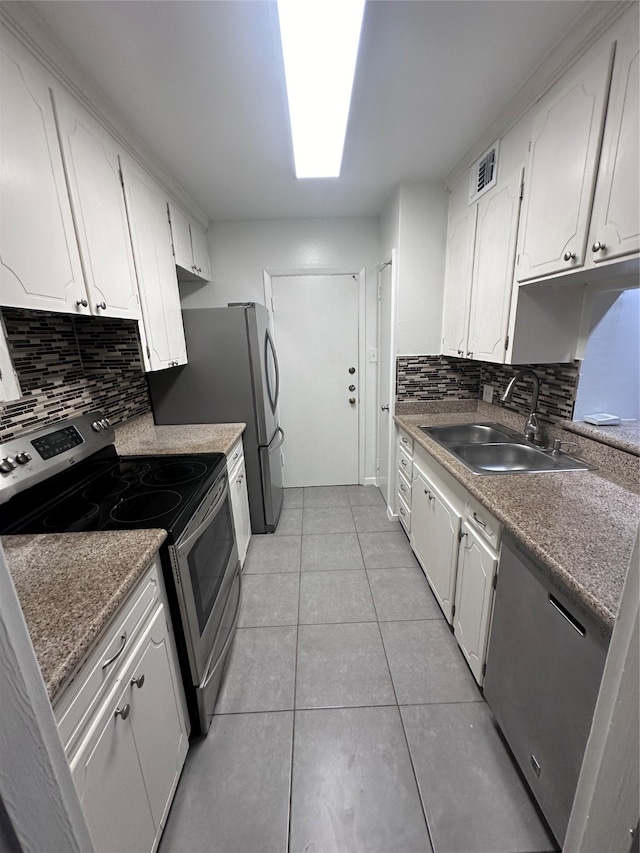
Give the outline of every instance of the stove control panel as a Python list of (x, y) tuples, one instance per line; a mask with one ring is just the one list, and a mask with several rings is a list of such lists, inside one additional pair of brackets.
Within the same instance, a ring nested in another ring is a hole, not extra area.
[(9, 500), (12, 496), (84, 459), (104, 447), (114, 443), (115, 434), (111, 422), (96, 411), (71, 419), (55, 423), (46, 428), (22, 434), (0, 445), (0, 504)]

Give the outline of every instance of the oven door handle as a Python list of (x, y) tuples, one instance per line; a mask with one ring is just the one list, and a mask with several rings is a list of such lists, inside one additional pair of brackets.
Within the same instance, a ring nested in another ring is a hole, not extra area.
[(176, 551), (179, 558), (186, 556), (195, 540), (199, 537), (202, 532), (208, 525), (213, 515), (215, 515), (228, 496), (228, 481), (223, 491), (212, 507), (208, 510), (196, 529), (186, 539), (176, 544)]
[(204, 690), (212, 679), (220, 663), (224, 658), (235, 633), (240, 613), (240, 609), (242, 598), (242, 571), (238, 571), (239, 588), (238, 599), (232, 625), (228, 636), (220, 653), (214, 664), (209, 669), (210, 661), (204, 677), (199, 687), (200, 690)]

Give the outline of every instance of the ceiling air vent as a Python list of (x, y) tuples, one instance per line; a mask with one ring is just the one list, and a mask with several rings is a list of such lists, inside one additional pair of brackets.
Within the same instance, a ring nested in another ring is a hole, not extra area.
[(497, 174), (498, 140), (472, 165), (471, 171), (469, 201), (471, 203), (496, 184)]

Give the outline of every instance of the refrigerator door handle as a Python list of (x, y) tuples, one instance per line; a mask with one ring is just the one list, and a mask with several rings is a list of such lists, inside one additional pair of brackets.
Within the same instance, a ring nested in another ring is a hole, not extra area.
[(273, 452), (278, 449), (283, 445), (285, 438), (285, 434), (283, 429), (279, 425), (276, 432), (280, 432), (281, 436), (280, 440), (273, 446), (269, 445), (268, 448), (269, 453)]
[[(272, 411), (275, 415), (279, 397), (280, 383), (280, 377), (278, 361), (274, 343), (271, 337), (272, 336), (267, 328), (265, 335), (265, 369), (267, 390)], [(275, 393), (272, 393), (268, 363), (269, 348), (271, 350), (275, 371), (276, 386)]]

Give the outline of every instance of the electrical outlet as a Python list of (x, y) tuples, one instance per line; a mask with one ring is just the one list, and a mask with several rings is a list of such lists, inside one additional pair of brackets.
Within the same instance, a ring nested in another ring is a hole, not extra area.
[(487, 384), (483, 384), (483, 393), (482, 397), (483, 401), (488, 403), (492, 403), (493, 399), (494, 390), (493, 386)]

